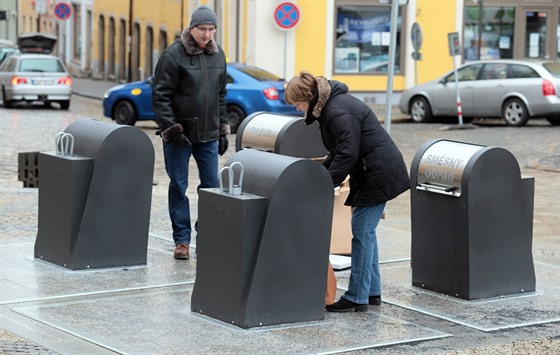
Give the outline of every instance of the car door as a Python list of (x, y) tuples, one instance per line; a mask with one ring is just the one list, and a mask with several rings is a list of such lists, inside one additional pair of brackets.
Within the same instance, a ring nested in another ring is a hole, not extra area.
[[(437, 84), (432, 92), (432, 108), (434, 115), (441, 116), (453, 116), (457, 115), (457, 92), (454, 73), (450, 73)], [(482, 65), (477, 63), (464, 66), (457, 70), (458, 84), (463, 116), (471, 116), (474, 114), (473, 95), (473, 83), (477, 77), (479, 71)]]
[(503, 100), (507, 92), (508, 88), (508, 64), (504, 63), (485, 63), (480, 72), (477, 79), (474, 83), (473, 98), (475, 111), (474, 112), (476, 117), (500, 117)]

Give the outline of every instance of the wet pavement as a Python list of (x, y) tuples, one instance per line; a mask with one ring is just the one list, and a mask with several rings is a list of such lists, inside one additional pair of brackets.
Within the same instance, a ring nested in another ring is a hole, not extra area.
[[(537, 283), (535, 292), (475, 301), (466, 301), (411, 286), (410, 253), (410, 194), (406, 193), (387, 204), (386, 216), (378, 228), (384, 303), (379, 307), (371, 307), (367, 313), (341, 314), (325, 313), (325, 320), (245, 330), (190, 312), (190, 298), (196, 272), (196, 259), (177, 261), (172, 258), (173, 245), (166, 207), (167, 185), (160, 145), (152, 121), (137, 124), (152, 140), (156, 154), (147, 266), (81, 271), (70, 271), (33, 258), (33, 247), (37, 230), (38, 189), (24, 188), (17, 178), (17, 154), (21, 152), (53, 150), (55, 135), (80, 116), (111, 122), (101, 116), (100, 100), (104, 91), (115, 83), (85, 79), (74, 79), (75, 95), (69, 112), (28, 108), (0, 109), (1, 136), (0, 211), (1, 234), (0, 242), (0, 352), (9, 354), (196, 353), (373, 353), (485, 354), (522, 353), (556, 354), (560, 351), (560, 128), (551, 126), (544, 120), (535, 120), (523, 128), (506, 127), (498, 120), (477, 121), (474, 129), (452, 130), (444, 123), (418, 125), (409, 123), (405, 117), (394, 111), (391, 133), (401, 150), (409, 167), (416, 152), (422, 143), (437, 138), (505, 148), (517, 158), (523, 175), (533, 176), (536, 180), (533, 237), (533, 254)], [(193, 164), (189, 191), (194, 219), (198, 213), (196, 203), (196, 169)], [(347, 286), (349, 271), (345, 269), (336, 272), (340, 295)], [(220, 160), (221, 166), (232, 155), (235, 138), (231, 136), (229, 150)], [(382, 119), (383, 107), (374, 107)]]

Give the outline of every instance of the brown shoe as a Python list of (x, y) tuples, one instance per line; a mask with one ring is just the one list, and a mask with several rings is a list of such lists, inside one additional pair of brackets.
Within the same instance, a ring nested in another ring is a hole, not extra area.
[(178, 244), (175, 249), (174, 254), (174, 258), (176, 259), (185, 260), (189, 259), (189, 246), (184, 244)]

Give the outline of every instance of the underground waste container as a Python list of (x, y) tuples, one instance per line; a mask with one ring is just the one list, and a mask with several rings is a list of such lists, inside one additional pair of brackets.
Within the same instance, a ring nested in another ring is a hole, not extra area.
[[(324, 319), (324, 305), (331, 225), (320, 221), (331, 221), (333, 209), (333, 188), (331, 176), (318, 162), (309, 159), (297, 158), (251, 149), (243, 149), (232, 156), (225, 166), (234, 170), (235, 184), (223, 183), (226, 188), (199, 189), (197, 249), (197, 273), (191, 300), (191, 311), (243, 328), (247, 328)], [(243, 178), (239, 177), (240, 173), (235, 165), (243, 167)], [(236, 194), (230, 194), (230, 185), (238, 189)]]
[(250, 148), (294, 157), (307, 158), (320, 158), (325, 156), (329, 153), (323, 145), (317, 121), (310, 125), (306, 125), (303, 117), (294, 116), (263, 112), (257, 112), (250, 115), (243, 120), (238, 129), (236, 137), (236, 151), (246, 148)]
[(507, 150), (497, 147), (489, 147), (447, 140), (431, 140), (422, 145), (416, 154), (411, 165), (412, 285), (467, 300), (486, 298), (535, 291), (535, 275), (532, 254), (532, 242), (534, 187), (534, 178), (521, 176), (520, 169), (515, 157)]
[[(257, 112), (248, 116), (241, 124), (237, 132), (236, 141), (236, 152), (246, 148), (250, 148), (282, 155), (320, 160), (326, 156), (328, 152), (323, 143), (318, 122), (306, 126), (305, 118), (264, 112)], [(351, 209), (344, 204), (349, 194), (349, 187), (347, 183), (335, 192), (330, 253), (337, 254), (350, 255), (352, 234), (351, 227)]]
[(146, 264), (154, 163), (154, 148), (148, 136), (138, 128), (106, 123), (90, 119), (81, 119), (69, 125), (62, 133), (62, 137), (71, 137), (73, 148), (67, 151), (40, 152), (38, 158), (41, 183), (39, 190), (38, 230), (34, 248), (34, 257), (72, 270), (139, 265)]

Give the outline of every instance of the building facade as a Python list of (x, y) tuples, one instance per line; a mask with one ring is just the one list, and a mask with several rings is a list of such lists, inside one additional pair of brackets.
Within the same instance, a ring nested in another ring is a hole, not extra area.
[(2, 0), (0, 3), (0, 39), (8, 40), (15, 43), (17, 39), (17, 0)]
[[(223, 47), (229, 60), (254, 64), (288, 79), (303, 69), (347, 83), (352, 92), (362, 96), (365, 101), (382, 103), (387, 84), (391, 35), (391, 0), (294, 0), (296, 13), (279, 12), (279, 5), (287, 1), (264, 0), (66, 0), (72, 9), (71, 17), (61, 20), (54, 10), (61, 0), (17, 0), (18, 32), (48, 32), (60, 37), (57, 52), (65, 60), (73, 74), (121, 82), (143, 79), (152, 74), (160, 54), (188, 25), (192, 11), (201, 4), (207, 4), (216, 11), (219, 21), (216, 39)], [(415, 84), (434, 79), (461, 62), (487, 58), (560, 59), (560, 5), (556, 0), (410, 0), (407, 5), (399, 6), (396, 24), (393, 91), (399, 92)], [(450, 56), (447, 34), (457, 31), (460, 41), (460, 55)], [(278, 15), (298, 20), (296, 26), (286, 30), (277, 24)]]

